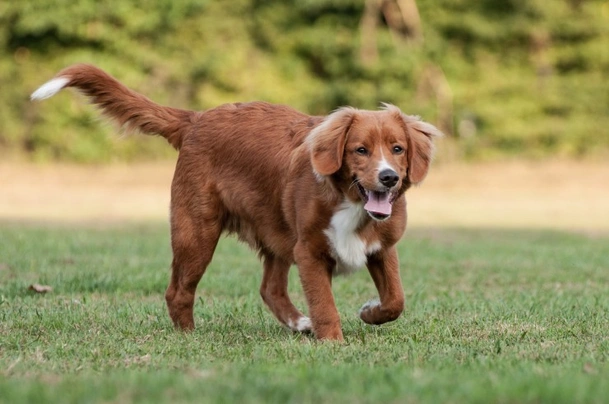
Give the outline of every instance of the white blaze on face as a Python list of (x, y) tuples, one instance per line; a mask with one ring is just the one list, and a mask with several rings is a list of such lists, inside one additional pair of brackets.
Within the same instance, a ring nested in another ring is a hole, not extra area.
[[(371, 190), (367, 190), (367, 194), (368, 200), (364, 207), (368, 211), (374, 213), (385, 215), (390, 215), (392, 211), (391, 208), (391, 194), (388, 192), (375, 192)], [(385, 187), (378, 178), (381, 172), (385, 170), (391, 170), (397, 172), (394, 168), (385, 158), (381, 148), (381, 159), (379, 162), (377, 170), (377, 182), (379, 187)]]
[(378, 170), (377, 168), (379, 174), (383, 171), (388, 169), (397, 172), (393, 166), (389, 164), (384, 155), (382, 149), (381, 150), (381, 159), (378, 166)]

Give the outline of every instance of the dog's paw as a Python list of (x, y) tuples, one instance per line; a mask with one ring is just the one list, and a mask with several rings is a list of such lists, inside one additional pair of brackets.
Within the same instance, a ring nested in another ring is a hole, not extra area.
[(302, 317), (295, 321), (291, 320), (288, 321), (288, 327), (292, 330), (298, 332), (310, 332), (312, 329), (312, 323), (309, 317), (303, 316)]
[(361, 319), (365, 322), (369, 324), (375, 324), (374, 316), (373, 314), (374, 310), (380, 307), (381, 303), (379, 299), (372, 299), (364, 304), (359, 311), (359, 315)]
[(360, 317), (363, 312), (364, 312), (372, 309), (381, 305), (381, 303), (379, 299), (371, 299), (362, 306), (359, 311)]

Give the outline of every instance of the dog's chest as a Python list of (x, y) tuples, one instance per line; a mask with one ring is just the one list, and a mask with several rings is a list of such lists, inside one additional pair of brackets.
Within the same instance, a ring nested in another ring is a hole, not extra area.
[(367, 214), (361, 205), (348, 201), (344, 201), (339, 207), (332, 217), (329, 227), (324, 232), (328, 239), (330, 247), (337, 264), (333, 274), (335, 275), (349, 273), (361, 268), (366, 264), (368, 255), (372, 254), (380, 250), (381, 246), (379, 241), (370, 242), (360, 237), (357, 231)]

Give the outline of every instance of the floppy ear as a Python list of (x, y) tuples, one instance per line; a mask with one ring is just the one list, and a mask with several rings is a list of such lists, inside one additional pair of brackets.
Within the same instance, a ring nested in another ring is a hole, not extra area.
[(417, 184), (423, 181), (427, 174), (433, 155), (434, 150), (433, 137), (439, 137), (443, 135), (437, 128), (430, 124), (422, 121), (417, 117), (402, 115), (404, 121), (407, 129), (408, 143), (408, 179), (413, 184)]
[(433, 138), (443, 136), (442, 132), (432, 125), (428, 123), (421, 121), (418, 116), (412, 116), (404, 114), (399, 108), (391, 104), (383, 103), (383, 108), (391, 113), (398, 119), (402, 121), (408, 142), (408, 149), (407, 153), (408, 161), (408, 170), (407, 175), (410, 183), (417, 184), (423, 181), (427, 174), (433, 155), (434, 149)]
[(311, 162), (315, 173), (324, 176), (333, 174), (339, 170), (342, 165), (342, 161), (347, 134), (355, 116), (357, 110), (349, 107), (343, 107), (334, 112), (326, 117), (324, 121), (310, 132), (306, 140), (309, 145), (309, 149), (311, 154)]

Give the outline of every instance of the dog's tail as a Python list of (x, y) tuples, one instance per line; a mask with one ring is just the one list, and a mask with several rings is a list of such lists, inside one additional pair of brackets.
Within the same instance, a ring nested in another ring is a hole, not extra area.
[(128, 130), (140, 131), (146, 134), (163, 136), (176, 149), (180, 149), (185, 133), (192, 125), (195, 112), (162, 106), (131, 90), (111, 76), (95, 66), (84, 64), (76, 64), (62, 70), (52, 79), (36, 90), (31, 96), (31, 100), (41, 100), (51, 97), (65, 87), (74, 87), (91, 99), (92, 103), (100, 107), (103, 114), (109, 117)]

